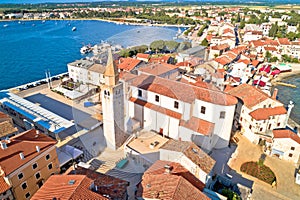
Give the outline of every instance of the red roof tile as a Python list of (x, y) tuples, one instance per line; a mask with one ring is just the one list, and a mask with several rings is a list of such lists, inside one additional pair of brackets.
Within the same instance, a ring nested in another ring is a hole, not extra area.
[(256, 120), (266, 120), (270, 118), (272, 116), (278, 115), (282, 115), (287, 113), (286, 109), (282, 106), (278, 106), (280, 107), (268, 108), (260, 108), (253, 111), (249, 113), (250, 116)]
[(276, 51), (278, 50), (274, 47), (270, 46), (266, 46), (263, 48), (267, 51)]
[(210, 173), (214, 166), (216, 162), (215, 160), (214, 160), (200, 148), (192, 142), (186, 141), (182, 141), (171, 139), (170, 140), (160, 147), (160, 149), (164, 149), (172, 151), (181, 152), (195, 164), (203, 171), (208, 174)]
[(225, 50), (230, 47), (228, 44), (222, 44), (220, 45), (212, 46), (211, 49), (214, 50)]
[(120, 61), (122, 63), (118, 64), (118, 68), (122, 70), (129, 71), (133, 70), (137, 65), (141, 63), (141, 61), (140, 60), (128, 57), (129, 58), (121, 58)]
[[(37, 135), (36, 130), (32, 129), (33, 130), (26, 131), (11, 138), (9, 143), (7, 143), (7, 149), (0, 149), (0, 165), (5, 174), (7, 175), (11, 173), (28, 162), (33, 159), (38, 155), (39, 155), (43, 152), (52, 147), (56, 144), (56, 141), (46, 135), (41, 133)], [(40, 146), (40, 152), (36, 152), (36, 146)], [(21, 159), (19, 153), (23, 153), (25, 159)]]
[(276, 129), (278, 130), (273, 130), (273, 134), (274, 138), (290, 138), (295, 141), (299, 144), (300, 144), (300, 137), (295, 133), (290, 130), (286, 129)]
[(6, 182), (2, 176), (0, 176), (0, 194), (4, 193), (5, 192), (11, 188)]
[(94, 181), (84, 175), (53, 175), (49, 177), (49, 178), (39, 190), (35, 193), (31, 199), (32, 200), (51, 199), (55, 198), (61, 200), (74, 200), (83, 199), (106, 200), (108, 199), (92, 191), (90, 188), (93, 182)]
[(186, 128), (194, 131), (204, 135), (211, 135), (213, 133), (215, 124), (199, 118), (195, 117), (191, 117), (188, 121), (182, 120), (180, 120), (180, 126), (182, 126)]
[(148, 54), (138, 53), (136, 56), (137, 58), (148, 59), (150, 58), (150, 55)]
[(288, 38), (278, 38), (278, 40), (279, 44), (284, 45), (290, 45), (291, 44)]
[(250, 60), (244, 59), (240, 59), (236, 62), (241, 63), (243, 63), (247, 65), (250, 64)]
[(235, 96), (242, 100), (245, 106), (249, 108), (251, 108), (256, 105), (260, 103), (269, 98), (269, 96), (265, 93), (259, 89), (253, 86), (246, 84), (242, 84), (238, 86), (234, 88), (233, 88), (227, 92), (227, 93)]
[(179, 67), (171, 64), (163, 63), (151, 63), (139, 68), (138, 70), (142, 72), (150, 74), (159, 76), (160, 75), (164, 74), (178, 68)]
[[(162, 168), (152, 172), (148, 173), (148, 169), (145, 173), (140, 184), (139, 184), (137, 193), (137, 197), (149, 198), (167, 200), (181, 200), (185, 199), (194, 200), (208, 200), (209, 198), (190, 182), (180, 174), (189, 173), (186, 169), (183, 172), (184, 168), (180, 164), (176, 163), (160, 161), (157, 161), (154, 165), (158, 162), (164, 162)], [(169, 164), (174, 170), (179, 170), (180, 173), (178, 174), (172, 172), (170, 173), (165, 173), (164, 167), (165, 163)], [(178, 168), (183, 168), (181, 169)]]
[(226, 56), (220, 56), (222, 57), (218, 57), (214, 59), (215, 61), (223, 65), (230, 64), (228, 63), (232, 62), (232, 59), (230, 59)]
[(113, 199), (123, 199), (127, 194), (127, 187), (129, 186), (129, 182), (104, 174), (88, 169), (87, 169), (80, 167), (76, 167), (76, 169), (71, 171), (68, 175), (86, 175), (86, 176), (94, 181), (94, 185), (97, 186), (97, 191), (94, 191), (97, 193), (101, 195), (108, 195)]
[(250, 63), (254, 66), (257, 67), (259, 65), (260, 61), (256, 60), (254, 60)]
[(151, 63), (167, 63), (171, 57), (172, 56), (165, 55), (164, 56), (158, 57), (154, 58), (156, 57), (151, 57), (149, 61)]
[(131, 84), (133, 86), (159, 94), (175, 99), (185, 102), (192, 103), (196, 99), (197, 99), (215, 104), (228, 106), (237, 104), (237, 99), (234, 97), (220, 91), (212, 90), (204, 88), (192, 86), (192, 85), (166, 79), (155, 76), (150, 76), (142, 74), (133, 80)]

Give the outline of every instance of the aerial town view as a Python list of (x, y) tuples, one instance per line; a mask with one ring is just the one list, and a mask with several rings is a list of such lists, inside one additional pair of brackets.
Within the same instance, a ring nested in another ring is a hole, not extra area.
[(171, 0), (157, 1), (43, 0), (0, 0), (0, 199), (11, 200), (185, 200), (300, 200), (300, 0), (275, 0), (243, 1), (233, 0), (175, 1)]

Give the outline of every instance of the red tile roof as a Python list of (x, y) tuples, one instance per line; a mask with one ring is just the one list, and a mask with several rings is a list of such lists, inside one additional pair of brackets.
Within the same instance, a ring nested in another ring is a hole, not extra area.
[(254, 66), (257, 67), (259, 65), (260, 61), (256, 60), (254, 60), (250, 63)]
[(142, 72), (150, 74), (159, 76), (160, 75), (164, 74), (168, 72), (178, 68), (179, 67), (171, 64), (163, 63), (152, 63), (150, 64), (146, 64), (148, 65), (139, 68), (138, 70)]
[(180, 152), (182, 153), (194, 163), (203, 171), (208, 174), (209, 173), (210, 173), (214, 166), (216, 162), (200, 148), (192, 142), (188, 141), (182, 141), (171, 139), (170, 140), (160, 147), (160, 149), (164, 149), (172, 151)]
[[(7, 148), (5, 149), (0, 148), (0, 165), (5, 174), (7, 175), (11, 173), (31, 160), (56, 144), (56, 141), (46, 135), (41, 133), (37, 135), (36, 130), (32, 129), (33, 130), (26, 131), (11, 138), (10, 143), (7, 143)], [(23, 153), (25, 159), (21, 159), (19, 153)], [(37, 153), (36, 146), (40, 146), (40, 152)]]
[(168, 109), (162, 107), (145, 101), (131, 97), (131, 98), (128, 100), (137, 104), (148, 108), (169, 116), (177, 119), (181, 119), (181, 114)]
[(220, 56), (222, 57), (218, 57), (214, 59), (214, 60), (222, 65), (225, 65), (230, 63), (231, 61), (232, 63), (232, 59), (230, 59), (226, 56)]
[(101, 195), (108, 195), (110, 198), (115, 199), (123, 199), (127, 194), (127, 187), (129, 186), (129, 182), (104, 174), (88, 169), (83, 168), (81, 167), (77, 167), (76, 169), (71, 171), (68, 175), (86, 175), (86, 176), (94, 181), (94, 185), (97, 186), (97, 191), (94, 191), (97, 193)]
[(300, 137), (295, 133), (290, 130), (286, 129), (276, 129), (278, 130), (273, 130), (273, 134), (274, 138), (289, 138), (295, 141), (299, 144), (300, 144)]
[(264, 101), (270, 97), (265, 93), (259, 89), (253, 86), (246, 84), (242, 84), (238, 86), (233, 88), (227, 92), (227, 93), (235, 96), (242, 100), (245, 106), (249, 108), (251, 108), (256, 105)]
[(236, 62), (241, 63), (243, 63), (247, 65), (250, 64), (250, 60), (244, 59), (240, 59)]
[(0, 194), (4, 193), (5, 192), (11, 188), (6, 182), (4, 179), (4, 177), (0, 176)]
[(237, 99), (234, 97), (220, 91), (212, 90), (204, 88), (192, 86), (192, 85), (166, 79), (155, 76), (150, 76), (142, 74), (136, 78), (132, 81), (131, 85), (136, 87), (163, 95), (171, 98), (180, 100), (184, 102), (192, 103), (196, 99), (197, 99), (215, 104), (228, 106), (237, 104)]
[(195, 117), (191, 117), (188, 121), (182, 120), (180, 120), (180, 126), (182, 126), (186, 128), (194, 131), (204, 135), (211, 135), (213, 133), (215, 124), (199, 118)]
[(141, 60), (136, 59), (128, 57), (129, 58), (121, 58), (120, 61), (122, 63), (118, 64), (118, 68), (122, 70), (129, 71), (133, 70), (137, 65), (141, 63)]
[(272, 116), (278, 115), (282, 115), (287, 113), (286, 109), (282, 106), (278, 106), (280, 107), (268, 108), (260, 108), (253, 111), (249, 113), (250, 116), (256, 120), (266, 120), (270, 118)]
[(284, 45), (290, 45), (291, 44), (288, 38), (278, 38), (278, 40), (279, 44)]
[(84, 175), (53, 175), (49, 177), (49, 178), (39, 190), (35, 193), (31, 199), (32, 200), (51, 199), (55, 198), (61, 200), (75, 200), (82, 199), (107, 200), (107, 198), (103, 197), (103, 196), (92, 191), (90, 188), (93, 182), (94, 181)]
[[(142, 181), (138, 186), (137, 197), (140, 197), (152, 199), (173, 200), (181, 200), (185, 199), (192, 200), (208, 200), (209, 198), (190, 182), (180, 174), (186, 173), (190, 173), (179, 164), (175, 163), (162, 161), (157, 161), (154, 165), (158, 162), (163, 162), (163, 164), (158, 164), (163, 165), (161, 168), (148, 173), (148, 171), (151, 167), (147, 170), (143, 176)], [(164, 166), (165, 164), (169, 164), (176, 171), (169, 173), (165, 173)], [(156, 166), (153, 167), (157, 168)]]
[(267, 51), (276, 51), (278, 50), (274, 47), (270, 46), (266, 46), (263, 48)]
[(211, 49), (214, 50), (224, 50), (228, 48), (229, 48), (231, 47), (227, 44), (222, 44), (220, 45), (212, 46)]
[(138, 53), (136, 56), (137, 58), (148, 59), (150, 58), (150, 55), (148, 54)]
[(156, 57), (151, 57), (149, 61), (151, 63), (167, 63), (171, 57), (172, 56), (166, 55), (159, 57), (154, 58)]

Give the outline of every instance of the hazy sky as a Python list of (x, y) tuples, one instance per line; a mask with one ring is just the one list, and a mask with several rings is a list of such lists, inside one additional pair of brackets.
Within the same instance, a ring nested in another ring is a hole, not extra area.
[(50, 2), (48, 3), (53, 2), (51, 3), (56, 2), (54, 3), (59, 2), (86, 2), (99, 1), (101, 0), (0, 0), (0, 3), (41, 3)]

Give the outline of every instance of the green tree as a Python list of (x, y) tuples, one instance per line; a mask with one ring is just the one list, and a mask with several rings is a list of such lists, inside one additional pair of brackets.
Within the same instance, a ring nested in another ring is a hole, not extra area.
[(277, 22), (274, 24), (272, 24), (271, 29), (269, 31), (269, 37), (275, 37), (276, 34), (278, 30), (278, 26)]
[(268, 51), (267, 50), (265, 56), (267, 59), (268, 62), (272, 56), (272, 54)]
[(163, 40), (159, 40), (152, 42), (150, 45), (150, 47), (152, 50), (159, 51), (163, 50), (165, 46), (165, 44)]
[(179, 45), (179, 43), (175, 41), (171, 40), (172, 41), (165, 41), (165, 45), (166, 49), (170, 51), (171, 52), (175, 52), (177, 48)]
[(202, 46), (208, 46), (208, 41), (205, 37), (201, 43)]

